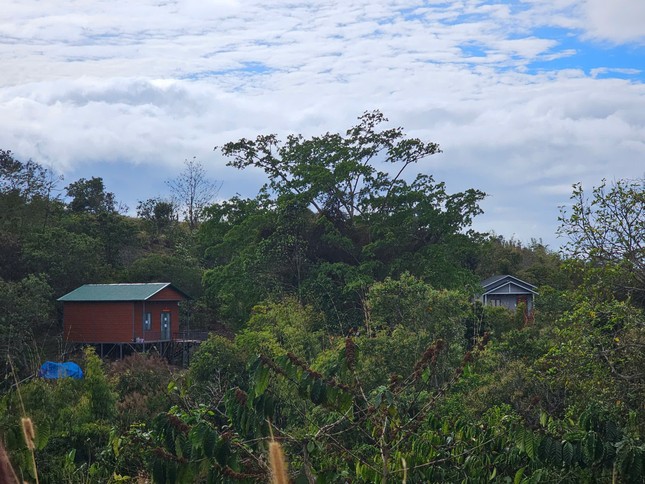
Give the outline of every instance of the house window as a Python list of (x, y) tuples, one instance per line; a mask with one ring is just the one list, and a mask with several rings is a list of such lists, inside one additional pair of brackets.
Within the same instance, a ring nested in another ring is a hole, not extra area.
[(152, 321), (150, 312), (146, 312), (144, 316), (144, 331), (150, 331), (151, 329), (151, 321)]
[(502, 302), (501, 299), (490, 299), (489, 302), (490, 305), (493, 306), (502, 306)]

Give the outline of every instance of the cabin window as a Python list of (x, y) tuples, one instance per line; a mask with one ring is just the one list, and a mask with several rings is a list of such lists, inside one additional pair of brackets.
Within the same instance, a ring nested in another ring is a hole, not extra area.
[(152, 321), (150, 312), (146, 312), (144, 315), (144, 330), (146, 331), (150, 331), (151, 329), (151, 321)]

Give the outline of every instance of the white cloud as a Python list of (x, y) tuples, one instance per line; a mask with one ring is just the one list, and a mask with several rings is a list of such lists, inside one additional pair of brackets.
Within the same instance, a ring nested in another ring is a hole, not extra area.
[(614, 43), (632, 42), (641, 44), (645, 44), (645, 3), (641, 0), (585, 0), (584, 5), (586, 28), (589, 36)]
[(616, 73), (628, 75), (636, 75), (642, 72), (640, 69), (630, 68), (613, 68), (602, 67), (598, 68), (590, 69), (590, 75), (595, 78), (601, 75), (605, 74)]

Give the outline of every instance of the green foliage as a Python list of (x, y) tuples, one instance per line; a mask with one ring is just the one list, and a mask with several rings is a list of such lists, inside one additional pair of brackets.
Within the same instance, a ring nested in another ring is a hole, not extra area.
[(438, 290), (434, 289), (428, 284), (408, 273), (404, 273), (397, 279), (387, 278), (382, 282), (373, 284), (369, 290), (367, 302), (371, 324), (375, 329), (393, 328), (400, 325), (415, 331), (426, 330), (432, 335), (433, 339), (444, 339), (455, 343), (464, 336), (464, 330), (463, 323), (469, 308), (466, 295), (456, 291)]
[(59, 227), (55, 227), (32, 233), (26, 241), (24, 249), (24, 257), (29, 271), (36, 274), (41, 273), (46, 275), (56, 294), (62, 294), (73, 289), (98, 277), (104, 277), (106, 271), (104, 259), (100, 243), (94, 238), (88, 235), (71, 232)]
[(55, 320), (55, 314), (52, 299), (53, 291), (43, 276), (30, 275), (18, 282), (7, 282), (0, 280), (0, 308), (4, 308), (0, 314), (0, 349), (5, 357), (5, 375), (11, 376), (11, 370), (8, 364), (8, 357), (12, 360), (14, 367), (20, 377), (34, 373), (40, 363), (41, 351), (35, 338), (35, 334), (55, 335), (58, 329)]
[[(319, 353), (322, 349), (324, 335), (321, 330), (325, 324), (323, 315), (316, 311), (310, 306), (303, 306), (294, 298), (288, 298), (280, 302), (268, 303), (254, 307), (253, 312), (244, 330), (237, 335), (236, 344), (245, 350), (246, 354), (253, 354), (264, 353), (272, 355), (277, 355), (289, 352), (308, 359)], [(259, 346), (255, 348), (251, 339), (264, 337), (264, 341), (274, 341), (274, 347)]]
[(600, 186), (592, 188), (591, 199), (586, 196), (581, 184), (574, 184), (572, 197), (572, 205), (570, 209), (561, 208), (559, 234), (569, 238), (565, 250), (575, 259), (588, 262), (597, 267), (613, 266), (621, 268), (621, 277), (613, 280), (623, 293), (632, 294), (641, 302), (645, 301), (645, 217), (643, 217), (643, 207), (645, 203), (645, 178), (631, 180), (617, 180), (608, 187), (605, 179)]
[[(265, 171), (269, 181), (255, 200), (234, 199), (211, 207), (200, 235), (207, 253), (217, 265), (206, 273), (204, 283), (211, 304), (219, 306), (220, 314), (237, 328), (249, 317), (251, 308), (266, 299), (291, 294), (323, 311), (330, 329), (342, 334), (362, 324), (369, 285), (388, 276), (397, 277), (406, 271), (442, 287), (457, 287), (475, 280), (467, 269), (476, 253), (471, 235), (464, 235), (475, 216), (482, 212), (478, 205), (485, 194), (476, 190), (448, 195), (444, 183), (435, 183), (431, 176), (420, 174), (410, 183), (401, 177), (406, 168), (439, 151), (438, 144), (405, 137), (402, 128), (380, 129), (387, 119), (377, 110), (360, 116), (358, 124), (343, 135), (330, 133), (308, 139), (292, 134), (283, 144), (273, 135), (260, 135), (254, 140), (245, 139), (225, 144), (221, 151), (232, 159), (229, 165), (242, 169), (253, 166)], [(393, 167), (395, 176), (376, 168), (376, 159), (382, 159)]]
[(45, 201), (49, 202), (53, 199), (52, 194), (58, 183), (62, 178), (55, 175), (52, 171), (33, 161), (21, 162), (15, 159), (10, 151), (0, 150), (0, 197), (15, 195), (27, 205), (40, 201)]
[(275, 135), (259, 135), (255, 141), (245, 139), (225, 144), (222, 150), (223, 154), (232, 158), (230, 165), (241, 169), (251, 166), (259, 167), (265, 171), (270, 181), (266, 187), (279, 195), (298, 200), (301, 206), (313, 205), (319, 213), (326, 212), (333, 218), (345, 217), (349, 220), (377, 204), (386, 209), (389, 205), (388, 194), (400, 185), (398, 177), (391, 179), (387, 174), (377, 171), (369, 161), (381, 154), (387, 163), (393, 163), (401, 171), (425, 157), (441, 151), (436, 143), (425, 143), (417, 139), (406, 139), (401, 128), (378, 131), (378, 126), (387, 120), (379, 111), (364, 113), (359, 119), (359, 124), (347, 131), (345, 136), (328, 133), (322, 136), (306, 139), (298, 135), (290, 135), (282, 145)]
[(138, 202), (137, 207), (137, 216), (145, 222), (149, 231), (157, 235), (162, 234), (170, 230), (176, 225), (177, 221), (176, 208), (173, 202), (157, 198), (152, 198), (147, 200)]
[[(405, 474), (413, 482), (438, 480), (453, 481), (458, 477), (479, 480), (490, 475), (514, 476), (518, 467), (529, 464), (529, 459), (513, 448), (514, 441), (510, 432), (517, 418), (506, 414), (489, 414), (485, 426), (449, 417), (442, 418), (433, 416), (434, 400), (439, 394), (431, 394), (423, 383), (424, 370), (432, 370), (443, 345), (435, 344), (427, 348), (410, 377), (368, 390), (352, 370), (357, 364), (358, 353), (349, 338), (336, 356), (345, 363), (336, 368), (338, 376), (331, 377), (313, 370), (301, 359), (290, 353), (274, 359), (259, 357), (250, 368), (251, 373), (249, 393), (233, 392), (227, 404), (228, 414), (239, 433), (250, 438), (269, 432), (261, 423), (267, 416), (275, 422), (275, 431), (289, 437), (284, 439), (294, 476), (314, 476), (322, 482), (332, 482), (340, 477), (365, 482), (375, 482), (390, 478), (398, 479)], [(274, 400), (279, 395), (273, 392), (278, 381), (285, 381), (297, 388), (297, 399), (309, 408), (300, 430), (290, 427), (290, 422), (281, 419), (286, 407), (297, 405), (294, 400)], [(349, 377), (350, 384), (341, 381)]]
[(87, 213), (98, 214), (104, 212), (116, 212), (116, 204), (114, 194), (106, 191), (101, 177), (93, 177), (88, 180), (82, 178), (66, 187), (67, 195), (71, 200), (68, 206), (71, 211), (77, 213)]
[(167, 484), (190, 482), (265, 482), (267, 475), (265, 469), (254, 457), (250, 448), (243, 444), (238, 436), (230, 431), (221, 431), (217, 425), (218, 417), (204, 405), (187, 411), (174, 407), (167, 412), (159, 414), (148, 426), (143, 425), (133, 428), (121, 439), (119, 453), (127, 452), (138, 455), (143, 455), (143, 461), (153, 482)]
[(88, 394), (90, 412), (92, 416), (98, 420), (114, 418), (116, 412), (115, 405), (116, 397), (108, 382), (108, 380), (103, 368), (103, 364), (93, 348), (88, 346), (85, 351), (85, 362), (84, 381)]
[(545, 325), (551, 325), (557, 320), (566, 312), (572, 310), (575, 303), (573, 299), (569, 297), (570, 293), (552, 288), (551, 286), (541, 286), (537, 289), (538, 295), (535, 300), (535, 320), (536, 324)]
[(561, 290), (570, 287), (570, 281), (566, 274), (561, 269), (561, 258), (557, 252), (552, 251), (540, 241), (532, 239), (528, 246), (513, 238), (507, 240), (500, 236), (490, 235), (482, 241), (478, 248), (479, 250), (476, 272), (482, 279), (497, 274), (511, 274), (528, 282), (539, 285), (548, 285)]
[[(406, 168), (439, 151), (437, 145), (405, 137), (401, 128), (384, 129), (385, 118), (378, 112), (363, 115), (346, 133), (313, 137), (289, 136), (284, 144), (271, 135), (227, 144), (223, 150), (236, 168), (259, 167), (267, 173), (267, 184), (255, 199), (233, 198), (187, 214), (188, 225), (175, 220), (174, 207), (159, 197), (139, 204), (139, 220), (121, 215), (98, 177), (69, 184), (70, 206), (51, 196), (57, 179), (35, 162), (22, 163), (0, 149), (0, 343), (14, 365), (20, 396), (9, 368), (0, 400), (0, 435), (21, 478), (34, 479), (30, 454), (20, 427), (20, 416), (29, 415), (36, 429), (35, 452), (41, 482), (113, 482), (139, 479), (156, 482), (267, 482), (266, 451), (268, 439), (276, 438), (285, 448), (293, 482), (643, 482), (645, 422), (645, 330), (640, 276), (642, 181), (622, 181), (595, 189), (590, 201), (576, 185), (570, 214), (563, 212), (561, 233), (570, 237), (566, 262), (535, 240), (528, 245), (468, 230), (484, 194), (474, 189), (452, 195), (430, 176), (403, 177)], [(106, 367), (91, 349), (83, 357), (86, 379), (48, 382), (30, 377), (44, 356), (57, 354), (52, 335), (61, 330), (53, 298), (85, 282), (169, 280), (199, 298), (186, 309), (206, 328), (225, 323), (237, 331), (226, 338), (212, 334), (192, 355), (187, 373), (149, 355), (136, 355)], [(539, 286), (534, 320), (527, 318), (521, 304), (516, 312), (471, 302), (480, 278), (508, 272)]]
[(119, 268), (132, 257), (128, 252), (138, 249), (139, 241), (134, 237), (136, 230), (136, 224), (129, 218), (112, 211), (102, 211), (98, 213), (69, 213), (65, 224), (67, 230), (74, 233), (86, 235), (92, 239), (94, 243), (101, 252), (104, 262), (108, 269)]
[(370, 274), (371, 270), (371, 264), (363, 264), (359, 266), (350, 265), (342, 262), (321, 262), (310, 272), (310, 277), (303, 281), (302, 288), (302, 297), (324, 313), (327, 331), (333, 334), (344, 334), (360, 327), (365, 316), (367, 293), (374, 280)]
[(134, 353), (121, 360), (117, 360), (110, 365), (108, 379), (116, 395), (115, 405), (117, 413), (113, 421), (118, 422), (118, 429), (126, 429), (132, 424), (148, 421), (159, 413), (165, 411), (172, 405), (173, 401), (167, 390), (174, 377), (172, 370), (165, 359), (155, 355), (142, 353)]
[(2, 161), (0, 185), (0, 239), (3, 249), (0, 259), (0, 277), (16, 283), (29, 275), (40, 275), (46, 278), (57, 297), (81, 284), (114, 277), (116, 271), (124, 265), (137, 245), (135, 234), (135, 224), (128, 218), (117, 214), (112, 193), (106, 193), (101, 179), (80, 180), (67, 187), (73, 199), (68, 207), (55, 194), (60, 178), (55, 176), (51, 171), (32, 161), (22, 163), (13, 159), (10, 153), (3, 151), (0, 157)]
[(215, 267), (206, 271), (203, 280), (206, 299), (212, 307), (216, 307), (221, 317), (234, 326), (239, 327), (247, 319), (253, 306), (271, 294), (272, 290), (277, 289), (275, 281), (262, 267), (264, 260), (258, 245), (262, 238), (262, 234), (270, 230), (272, 216), (262, 200), (244, 200), (235, 198), (215, 205), (206, 210), (208, 219), (201, 225), (199, 233), (200, 243), (205, 246), (205, 255), (215, 263)]
[(129, 266), (125, 272), (127, 281), (148, 282), (171, 281), (178, 287), (193, 297), (198, 297), (201, 293), (201, 281), (202, 271), (197, 261), (190, 257), (182, 257), (176, 254), (174, 255), (153, 253), (137, 259)]
[(245, 366), (247, 358), (243, 350), (238, 347), (235, 343), (224, 337), (211, 333), (206, 341), (201, 344), (193, 356), (188, 374), (189, 388), (193, 397), (200, 401), (209, 401), (214, 403), (220, 401), (229, 388), (240, 386), (245, 388)]
[[(110, 440), (111, 420), (116, 416), (115, 395), (104, 372), (102, 363), (92, 350), (87, 350), (82, 365), (86, 378), (79, 380), (69, 378), (52, 381), (33, 379), (4, 395), (0, 401), (0, 426), (3, 438), (15, 466), (22, 472), (27, 472), (30, 467), (27, 451), (20, 426), (20, 418), (25, 415), (32, 419), (36, 433), (36, 461), (39, 471), (40, 482), (100, 482), (108, 479), (103, 479), (113, 463), (105, 451)], [(70, 449), (76, 449), (71, 455)]]

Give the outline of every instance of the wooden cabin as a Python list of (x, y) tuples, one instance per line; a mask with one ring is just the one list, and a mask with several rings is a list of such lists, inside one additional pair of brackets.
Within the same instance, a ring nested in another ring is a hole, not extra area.
[(63, 304), (64, 336), (68, 343), (99, 344), (118, 344), (129, 343), (141, 344), (172, 341), (181, 339), (179, 313), (179, 303), (190, 297), (169, 283), (128, 283), (124, 284), (86, 284), (59, 298)]
[(510, 310), (515, 310), (519, 304), (524, 304), (525, 308), (525, 317), (531, 318), (533, 314), (534, 304), (534, 299), (538, 294), (535, 286), (511, 275), (496, 275), (485, 280), (481, 283), (483, 290), (480, 299), (484, 305), (497, 306), (505, 307)]

